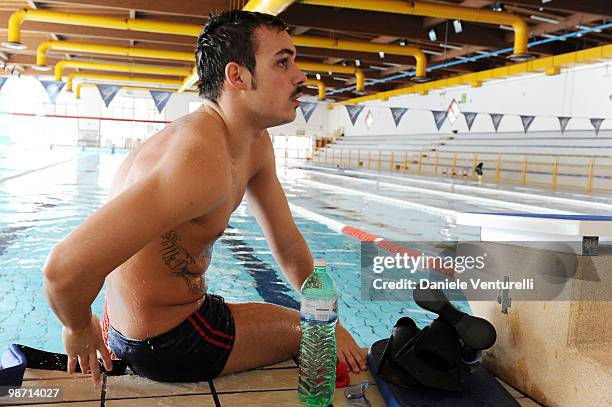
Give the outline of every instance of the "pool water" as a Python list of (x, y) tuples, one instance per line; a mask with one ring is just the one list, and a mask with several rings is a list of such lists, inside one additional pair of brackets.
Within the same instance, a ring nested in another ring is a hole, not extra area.
[(0, 142), (0, 182), (13, 177), (17, 176), (35, 168), (40, 168), (53, 165), (73, 158), (78, 154), (78, 150), (73, 148), (67, 149), (40, 145), (8, 144)]
[[(0, 313), (0, 351), (13, 342), (56, 352), (63, 352), (60, 336), (61, 326), (46, 301), (42, 287), (42, 271), (45, 260), (51, 248), (76, 227), (92, 212), (103, 205), (114, 173), (126, 155), (122, 153), (112, 154), (105, 151), (86, 151), (56, 148), (27, 161), (10, 159), (8, 154), (0, 155), (4, 177), (0, 176)], [(274, 260), (259, 227), (244, 202), (234, 214), (224, 235), (215, 246), (211, 265), (206, 273), (210, 292), (222, 295), (230, 302), (266, 301), (295, 308), (299, 307), (299, 294), (294, 291)], [(339, 290), (339, 319), (354, 336), (360, 346), (367, 347), (376, 340), (389, 336), (392, 326), (400, 316), (410, 316), (422, 327), (436, 316), (420, 309), (412, 302), (386, 301), (364, 301), (361, 297), (360, 242), (331, 230), (325, 226), (304, 218), (296, 217), (297, 226), (304, 236), (315, 258), (326, 259)], [(336, 194), (336, 213), (330, 210), (328, 201), (334, 197), (328, 193), (314, 194), (308, 188), (300, 187), (285, 173), (281, 178), (290, 200), (317, 212), (340, 218), (343, 212), (360, 205), (360, 199)], [(413, 230), (430, 228), (436, 234), (446, 226), (444, 220), (412, 214)], [(93, 312), (101, 316), (103, 291), (92, 305)], [(401, 232), (385, 229), (385, 224), (378, 224), (375, 232), (385, 237), (385, 230), (398, 236)], [(459, 303), (462, 309), (469, 312), (468, 303)], [(363, 214), (364, 208), (354, 209)], [(29, 170), (46, 167), (36, 171)]]

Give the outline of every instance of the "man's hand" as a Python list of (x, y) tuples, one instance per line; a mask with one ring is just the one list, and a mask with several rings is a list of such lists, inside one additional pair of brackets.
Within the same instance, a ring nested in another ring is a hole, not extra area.
[(344, 327), (337, 323), (336, 330), (337, 354), (339, 361), (347, 364), (354, 373), (358, 373), (363, 370), (367, 369), (366, 359), (365, 358), (362, 350), (358, 346), (356, 342), (352, 336)]
[(80, 365), (81, 372), (86, 373), (91, 373), (95, 384), (100, 384), (100, 370), (98, 362), (98, 354), (102, 360), (107, 371), (112, 370), (112, 361), (109, 352), (103, 343), (101, 328), (98, 318), (92, 314), (89, 325), (83, 329), (77, 331), (64, 327), (62, 333), (62, 338), (68, 358), (67, 369), (68, 373), (74, 373), (76, 367), (77, 357)]

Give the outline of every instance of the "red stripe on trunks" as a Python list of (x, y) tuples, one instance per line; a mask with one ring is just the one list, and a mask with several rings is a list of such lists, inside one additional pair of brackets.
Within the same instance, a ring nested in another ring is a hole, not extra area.
[(220, 337), (232, 340), (234, 339), (234, 336), (229, 335), (221, 331), (215, 329), (200, 315), (198, 311), (196, 311), (195, 314), (196, 316), (202, 323), (211, 334), (216, 335)]
[(205, 341), (217, 346), (220, 347), (231, 350), (231, 346), (211, 338), (207, 335), (202, 330), (193, 319), (191, 316), (188, 319), (197, 331), (202, 337)]

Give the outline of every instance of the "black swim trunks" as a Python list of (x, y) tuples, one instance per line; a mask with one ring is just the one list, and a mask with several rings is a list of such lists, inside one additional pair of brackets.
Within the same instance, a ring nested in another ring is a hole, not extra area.
[(167, 382), (188, 382), (209, 380), (219, 375), (224, 368), (233, 346), (235, 331), (234, 321), (229, 308), (222, 297), (207, 293), (203, 306), (173, 329), (154, 337), (141, 340), (130, 339), (125, 337), (110, 325), (108, 332), (108, 344), (113, 353), (118, 357), (126, 361), (128, 365), (136, 374), (153, 380)]

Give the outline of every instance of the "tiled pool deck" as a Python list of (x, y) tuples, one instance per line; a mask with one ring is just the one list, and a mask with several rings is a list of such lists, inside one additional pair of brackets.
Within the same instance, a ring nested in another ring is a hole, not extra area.
[[(186, 406), (214, 406), (233, 407), (268, 406), (279, 407), (300, 406), (297, 400), (297, 385), (298, 369), (294, 360), (290, 360), (268, 367), (222, 377), (210, 382), (188, 383), (158, 383), (131, 375), (107, 377), (103, 385), (94, 388), (90, 376), (81, 374), (69, 375), (63, 372), (28, 369), (22, 388), (62, 388), (62, 399), (43, 402), (35, 399), (9, 400), (0, 397), (0, 405), (39, 405), (44, 406), (93, 407), (102, 406), (113, 407)], [(371, 383), (365, 394), (373, 407), (386, 406), (385, 402), (379, 393), (373, 377), (369, 371), (351, 375), (351, 385), (367, 380)], [(502, 383), (522, 407), (535, 407), (540, 405), (503, 382)], [(344, 397), (344, 389), (337, 389), (333, 403), (334, 407), (351, 406)]]

